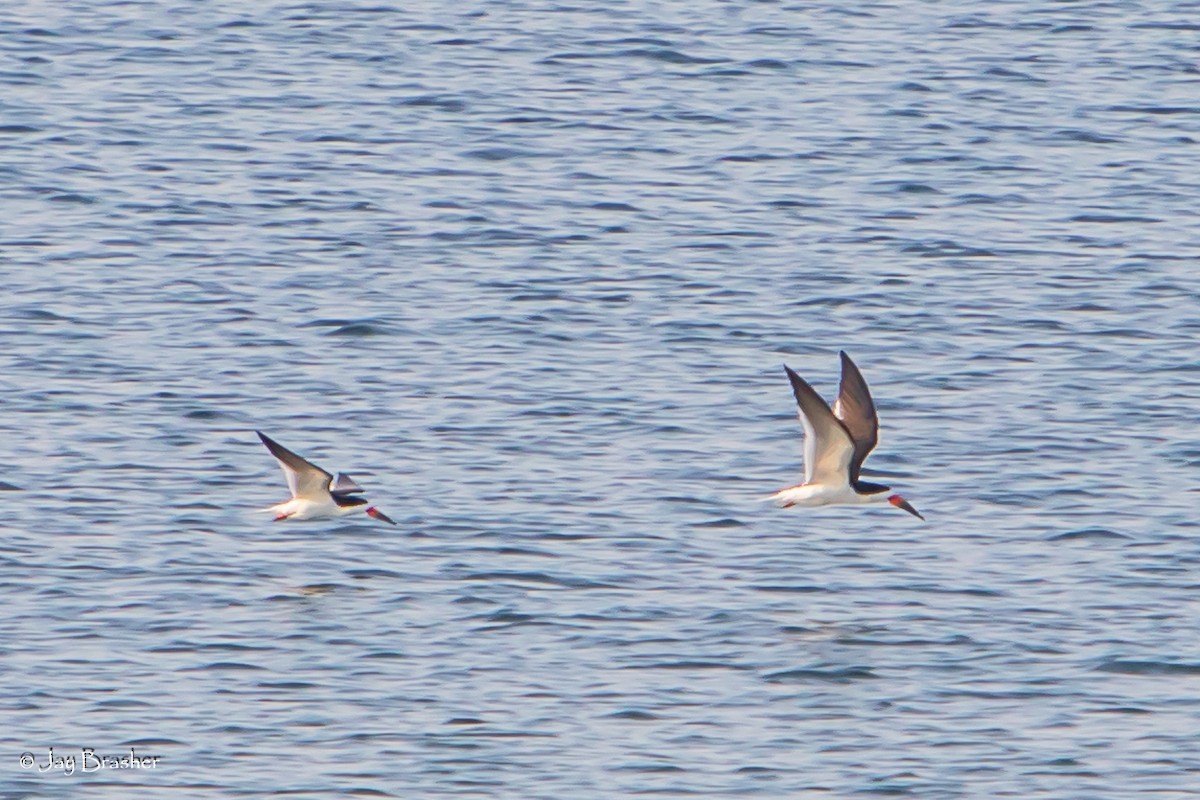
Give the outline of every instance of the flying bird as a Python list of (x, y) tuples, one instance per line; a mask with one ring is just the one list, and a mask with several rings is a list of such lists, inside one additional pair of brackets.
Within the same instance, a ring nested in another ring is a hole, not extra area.
[(809, 384), (788, 367), (784, 367), (793, 389), (805, 435), (804, 454), (804, 482), (781, 490), (770, 496), (780, 507), (802, 506), (806, 507), (886, 502), (923, 520), (923, 516), (899, 494), (889, 494), (891, 487), (859, 480), (863, 462), (878, 442), (878, 418), (868, 387), (857, 367), (845, 352), (841, 352), (841, 377), (838, 396), (832, 409)]
[(292, 494), (291, 499), (262, 510), (275, 513), (275, 521), (325, 519), (362, 511), (373, 518), (395, 526), (395, 522), (361, 496), (364, 490), (347, 475), (341, 474), (334, 476), (287, 449), (261, 432), (255, 431), (263, 443), (280, 464)]

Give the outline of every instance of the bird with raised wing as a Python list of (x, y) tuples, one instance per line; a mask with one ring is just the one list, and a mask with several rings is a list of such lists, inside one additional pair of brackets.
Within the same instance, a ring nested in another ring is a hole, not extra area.
[(275, 521), (326, 519), (363, 511), (373, 518), (395, 526), (395, 522), (361, 496), (364, 490), (347, 475), (339, 473), (336, 477), (292, 452), (262, 433), (255, 431), (263, 443), (280, 464), (292, 494), (291, 499), (262, 510), (275, 513)]
[(769, 497), (782, 507), (801, 506), (805, 507), (886, 502), (923, 520), (923, 516), (899, 494), (890, 493), (892, 487), (860, 480), (861, 465), (878, 442), (878, 420), (875, 407), (866, 383), (857, 367), (845, 352), (841, 352), (841, 377), (838, 396), (832, 409), (811, 386), (785, 364), (784, 368), (791, 383), (805, 435), (804, 450), (804, 483), (780, 490)]

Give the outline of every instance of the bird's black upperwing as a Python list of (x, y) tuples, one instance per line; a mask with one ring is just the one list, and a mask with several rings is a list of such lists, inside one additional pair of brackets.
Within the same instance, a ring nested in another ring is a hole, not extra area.
[(845, 352), (840, 352), (842, 369), (838, 397), (832, 410), (850, 435), (854, 444), (854, 452), (850, 466), (850, 481), (857, 482), (863, 462), (878, 442), (878, 420), (876, 410), (868, 387), (858, 368)]

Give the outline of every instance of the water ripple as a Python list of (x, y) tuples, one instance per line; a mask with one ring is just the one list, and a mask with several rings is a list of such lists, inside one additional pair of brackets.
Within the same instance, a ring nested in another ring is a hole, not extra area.
[[(9, 5), (0, 10), (5, 292), (0, 318), (5, 459), (0, 632), (10, 753), (136, 752), (162, 756), (159, 768), (84, 776), (10, 768), (8, 788), (22, 796), (129, 796), (131, 786), (186, 799), (275, 794), (304, 797), (922, 796), (1102, 797), (1120, 785), (1171, 798), (1195, 792), (1187, 736), (1194, 724), (1197, 433), (1195, 142), (1200, 140), (1191, 9), (1167, 3), (1135, 15), (1110, 3), (850, 6), (536, 4), (325, 3), (266, 8), (97, 3)], [(926, 513), (927, 525), (883, 507), (778, 511), (758, 498), (799, 478), (803, 445), (782, 362), (831, 395), (841, 348), (858, 359), (877, 397), (883, 435), (867, 467)], [(328, 469), (349, 471), (400, 527), (351, 516), (328, 525), (278, 525), (252, 510), (280, 501), (286, 486), (252, 430), (271, 430)]]

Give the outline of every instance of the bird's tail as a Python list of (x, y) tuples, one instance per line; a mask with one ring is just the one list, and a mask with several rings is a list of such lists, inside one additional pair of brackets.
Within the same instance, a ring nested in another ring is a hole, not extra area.
[(779, 490), (781, 491), (768, 495), (762, 496), (758, 498), (759, 502), (771, 502), (778, 507), (783, 508), (790, 507), (793, 503), (784, 499), (782, 496), (784, 490)]
[(788, 498), (787, 496), (789, 492), (798, 487), (794, 486), (789, 486), (775, 492), (776, 493), (761, 497), (761, 501), (772, 501), (777, 507), (784, 508), (788, 508), (795, 505), (795, 501)]

